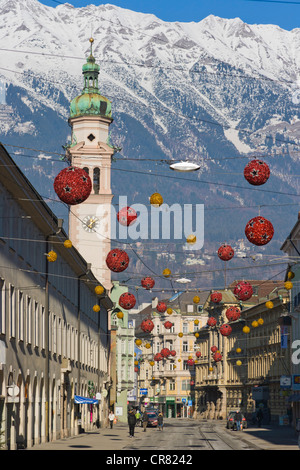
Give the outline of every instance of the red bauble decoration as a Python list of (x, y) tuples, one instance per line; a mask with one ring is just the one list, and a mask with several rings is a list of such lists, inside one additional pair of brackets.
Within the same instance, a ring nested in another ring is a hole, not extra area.
[(119, 305), (123, 308), (127, 310), (131, 309), (135, 306), (136, 302), (136, 299), (134, 295), (130, 293), (122, 293), (119, 299)]
[(109, 269), (114, 272), (121, 272), (125, 270), (128, 267), (129, 263), (129, 257), (127, 253), (123, 250), (119, 249), (112, 249), (108, 254), (106, 259), (106, 263)]
[(133, 208), (129, 207), (124, 207), (118, 212), (117, 217), (118, 220), (120, 224), (124, 226), (128, 226), (134, 224), (137, 218), (137, 214), (135, 210)]
[(193, 366), (195, 363), (196, 362), (192, 359), (188, 359), (187, 362), (187, 363), (189, 366)]
[(171, 355), (171, 351), (167, 348), (163, 348), (160, 353), (162, 357), (166, 358), (170, 356)]
[(222, 356), (220, 352), (216, 352), (213, 354), (213, 358), (215, 362), (218, 362), (222, 360)]
[(170, 352), (171, 356), (174, 356), (172, 357), (176, 356), (176, 351), (175, 350), (171, 350)]
[(250, 184), (255, 185), (261, 185), (265, 183), (269, 178), (270, 174), (270, 170), (268, 165), (264, 162), (258, 159), (249, 162), (244, 169), (244, 176), (245, 178)]
[(250, 299), (252, 297), (253, 293), (253, 289), (250, 283), (249, 283), (245, 281), (240, 281), (235, 287), (233, 292), (236, 298), (241, 301), (245, 301)]
[(162, 360), (163, 358), (163, 357), (160, 353), (156, 353), (158, 354), (155, 354), (154, 359), (154, 361), (158, 361), (157, 362)]
[(215, 326), (216, 326), (217, 322), (217, 321), (214, 317), (210, 317), (207, 322), (207, 325), (212, 327)]
[(196, 352), (196, 357), (199, 357), (197, 358), (201, 357), (201, 352), (199, 351)]
[(145, 319), (147, 320), (143, 320), (141, 324), (141, 329), (145, 332), (149, 333), (153, 330), (154, 326), (154, 324), (151, 319)]
[(84, 169), (72, 166), (69, 166), (61, 171), (55, 178), (54, 183), (54, 189), (56, 193), (60, 200), (69, 205), (76, 205), (81, 203), (85, 201), (89, 196), (91, 192), (92, 188), (92, 183), (90, 177)]
[(229, 321), (235, 321), (239, 319), (241, 314), (241, 312), (239, 308), (234, 306), (232, 306), (228, 308), (225, 313), (226, 316)]
[(222, 244), (218, 250), (218, 256), (221, 260), (226, 261), (228, 261), (232, 259), (234, 255), (234, 251), (232, 247), (230, 245)]
[(247, 224), (245, 228), (245, 234), (248, 240), (255, 245), (260, 246), (264, 245), (268, 243), (272, 240), (274, 233), (274, 229), (272, 223), (263, 217), (259, 216), (251, 219)]
[(192, 386), (196, 383), (192, 380), (190, 382), (191, 387)]
[(167, 320), (164, 324), (164, 326), (167, 330), (168, 329), (172, 328), (173, 324), (172, 322), (168, 321)]
[(230, 335), (232, 331), (232, 327), (228, 324), (227, 323), (223, 324), (220, 328), (220, 333), (224, 336), (228, 336)]
[(218, 292), (213, 292), (215, 293), (212, 293), (210, 298), (213, 303), (219, 303), (222, 299), (222, 294)]
[(167, 305), (163, 302), (158, 302), (157, 306), (156, 308), (158, 312), (163, 313), (167, 310)]
[(137, 368), (136, 366), (134, 369), (135, 372), (138, 372), (139, 370), (138, 366)]
[(141, 282), (142, 287), (146, 289), (150, 289), (154, 287), (155, 283), (154, 279), (150, 277), (146, 277), (142, 279)]
[(211, 348), (211, 352), (215, 353), (218, 349), (216, 346), (212, 346)]

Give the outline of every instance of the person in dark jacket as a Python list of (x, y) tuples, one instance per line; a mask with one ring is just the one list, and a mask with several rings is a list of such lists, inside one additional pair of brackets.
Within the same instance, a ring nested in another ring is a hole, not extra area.
[(129, 431), (130, 437), (134, 437), (134, 431), (136, 423), (136, 419), (135, 415), (134, 410), (130, 410), (129, 414), (128, 415), (128, 419)]
[(241, 430), (242, 416), (242, 415), (238, 410), (235, 415), (236, 425), (236, 427), (237, 431)]
[(163, 414), (160, 412), (158, 416), (158, 427), (161, 432), (163, 429)]
[(145, 410), (142, 417), (142, 421), (143, 427), (144, 432), (146, 432), (146, 430), (148, 423), (149, 418), (147, 413)]

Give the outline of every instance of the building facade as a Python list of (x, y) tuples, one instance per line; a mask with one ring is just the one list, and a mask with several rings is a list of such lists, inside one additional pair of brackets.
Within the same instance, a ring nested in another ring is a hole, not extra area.
[[(109, 367), (109, 353), (110, 333), (108, 327), (109, 310), (113, 307), (106, 291), (100, 296), (95, 295), (95, 286), (101, 284), (92, 273), (88, 264), (74, 247), (67, 248), (64, 243), (68, 238), (59, 219), (55, 216), (10, 157), (4, 148), (0, 146), (1, 171), (0, 176), (0, 396), (0, 427), (3, 435), (2, 446), (12, 450), (20, 446), (31, 447), (36, 444), (76, 434), (82, 429), (90, 429), (96, 423), (102, 422), (108, 411), (108, 404), (104, 392), (110, 386)], [(50, 252), (55, 252), (54, 258), (47, 258)], [(95, 305), (99, 305), (99, 311), (94, 310)]]

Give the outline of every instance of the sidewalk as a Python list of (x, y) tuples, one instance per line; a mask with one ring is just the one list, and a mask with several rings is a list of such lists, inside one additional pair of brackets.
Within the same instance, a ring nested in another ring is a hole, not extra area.
[(236, 431), (226, 430), (230, 433), (238, 434), (238, 437), (245, 442), (253, 445), (262, 450), (300, 450), (298, 444), (298, 437), (291, 426), (282, 426), (275, 424), (263, 425), (259, 428), (254, 426), (250, 426), (242, 431)]
[(140, 441), (147, 436), (147, 433), (143, 433), (143, 429), (139, 427), (135, 429), (135, 434), (133, 438), (130, 438), (128, 424), (118, 423), (113, 425), (113, 429), (105, 428), (97, 429), (80, 434), (77, 436), (69, 437), (51, 442), (36, 445), (28, 450), (65, 450), (112, 450), (116, 451), (121, 450), (130, 445), (138, 440)]

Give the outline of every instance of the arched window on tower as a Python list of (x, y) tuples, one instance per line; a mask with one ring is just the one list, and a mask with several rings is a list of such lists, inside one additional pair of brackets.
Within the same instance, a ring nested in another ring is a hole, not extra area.
[(89, 77), (89, 87), (94, 87), (94, 82), (93, 77)]
[(94, 192), (95, 194), (99, 194), (100, 186), (100, 170), (97, 166), (93, 171), (93, 186)]

